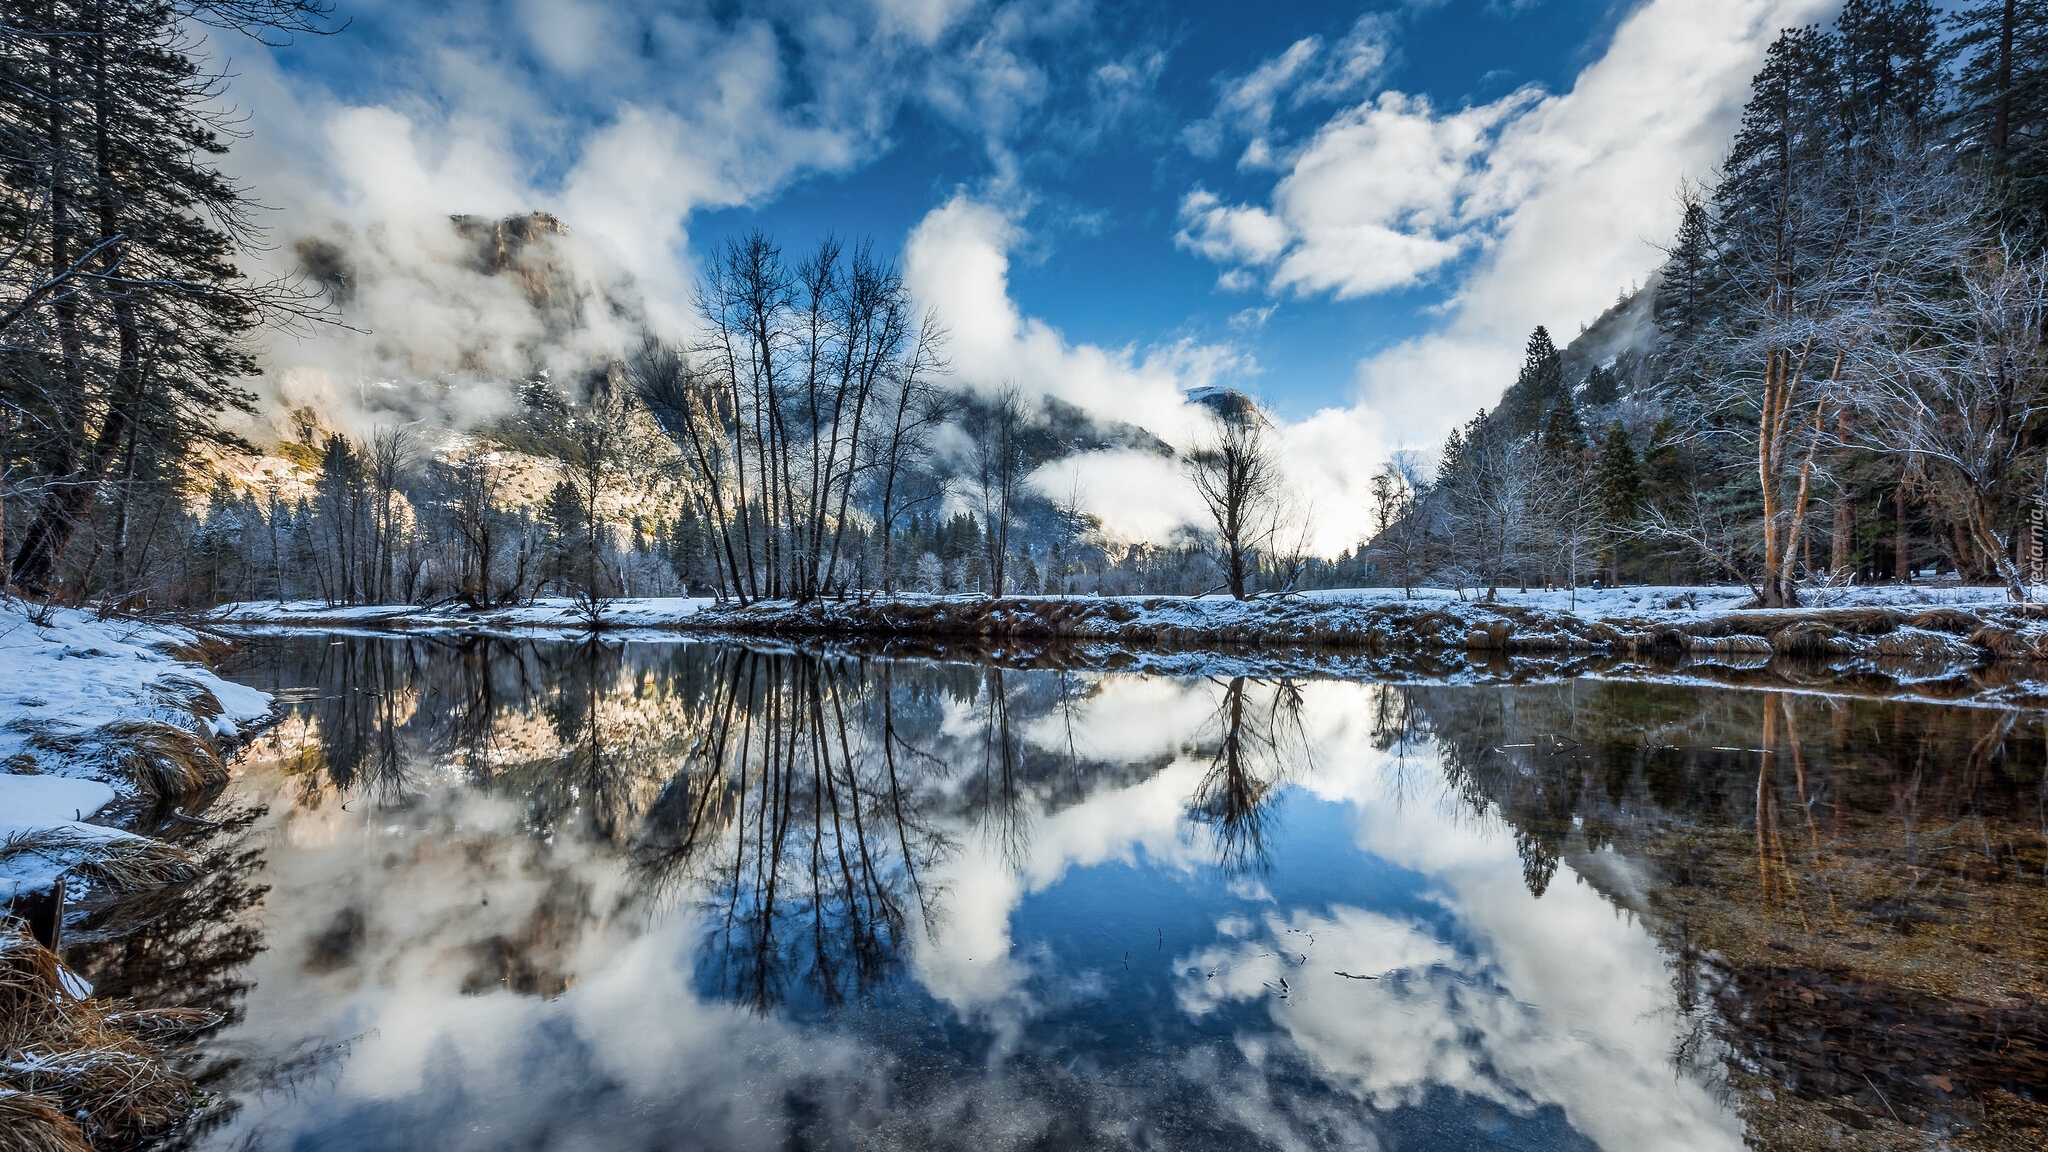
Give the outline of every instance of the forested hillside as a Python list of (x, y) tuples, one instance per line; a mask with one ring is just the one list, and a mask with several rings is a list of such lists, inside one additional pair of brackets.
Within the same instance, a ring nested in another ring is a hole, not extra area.
[(1744, 581), (1767, 607), (1797, 603), (1801, 586), (1904, 579), (1933, 570), (2010, 587), (2042, 581), (2041, 515), (2048, 492), (2048, 368), (2041, 345), (2048, 316), (2048, 3), (1986, 0), (1945, 15), (1923, 0), (1849, 0), (1832, 26), (1787, 29), (1770, 48), (1724, 162), (1712, 182), (1682, 188), (1683, 220), (1658, 274), (1561, 351), (1542, 327), (1529, 338), (1525, 367), (1497, 404), (1451, 434), (1436, 464), (1409, 456), (1390, 461), (1375, 481), (1380, 528), (1369, 550), (1377, 574), (1392, 584), (1437, 580), (1477, 587), (1594, 581)]

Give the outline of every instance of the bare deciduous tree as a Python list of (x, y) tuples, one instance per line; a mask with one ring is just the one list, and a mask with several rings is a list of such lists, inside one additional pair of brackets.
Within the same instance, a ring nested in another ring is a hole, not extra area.
[(2012, 549), (2014, 525), (2006, 514), (2043, 474), (2037, 448), (2030, 452), (2029, 431), (2048, 410), (2048, 363), (2044, 363), (2041, 336), (2048, 319), (2048, 262), (2026, 256), (2005, 236), (1987, 244), (1961, 244), (1948, 252), (1953, 276), (1934, 290), (1906, 284), (1886, 296), (1886, 344), (1861, 393), (1850, 443), (1867, 451), (1904, 456), (1928, 478), (1937, 499), (1949, 506), (1977, 554), (1996, 571), (2015, 599), (2025, 598), (2024, 581)]
[(986, 593), (995, 596), (1004, 595), (1011, 535), (1016, 509), (1028, 462), (1022, 434), (1026, 416), (1022, 396), (1014, 386), (1006, 386), (987, 402), (970, 407), (967, 418), (968, 430), (973, 437), (974, 498), (983, 533), (984, 569), (987, 575)]
[(1414, 454), (1403, 452), (1391, 457), (1374, 474), (1370, 481), (1373, 504), (1373, 534), (1366, 552), (1379, 563), (1409, 599), (1426, 569), (1431, 530), (1426, 506), (1430, 484)]
[(1272, 537), (1284, 483), (1267, 416), (1252, 405), (1216, 418), (1209, 435), (1185, 456), (1185, 470), (1206, 511), (1229, 591), (1237, 600), (1249, 599), (1259, 551)]

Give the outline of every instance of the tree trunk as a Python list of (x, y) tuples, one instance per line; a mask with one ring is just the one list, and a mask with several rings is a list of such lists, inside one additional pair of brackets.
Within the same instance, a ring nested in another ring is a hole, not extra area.
[(1903, 484), (1895, 493), (1897, 512), (1897, 531), (1895, 539), (1895, 579), (1903, 583), (1911, 583), (1912, 577), (1910, 554), (1910, 539), (1906, 495)]

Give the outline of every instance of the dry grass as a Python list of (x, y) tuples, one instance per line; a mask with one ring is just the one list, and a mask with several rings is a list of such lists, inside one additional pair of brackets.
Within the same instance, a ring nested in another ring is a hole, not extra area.
[(225, 782), (228, 774), (215, 749), (205, 739), (177, 725), (156, 719), (128, 718), (85, 732), (56, 731), (46, 727), (30, 730), (25, 742), (35, 761), (45, 757), (58, 762), (92, 762), (112, 765), (114, 772), (95, 772), (100, 776), (122, 775), (133, 781), (145, 796), (160, 798), (177, 797)]
[(156, 691), (171, 707), (188, 712), (203, 721), (211, 722), (225, 710), (215, 695), (200, 682), (187, 676), (176, 674), (168, 674), (157, 677)]
[(180, 796), (225, 782), (229, 776), (216, 751), (205, 739), (173, 724), (147, 719), (126, 719), (105, 726), (96, 733), (107, 755), (118, 762), (123, 772), (147, 795), (160, 798)]
[(221, 636), (199, 630), (192, 642), (173, 649), (168, 653), (176, 659), (211, 667), (218, 665), (240, 650), (240, 644)]
[(147, 1014), (122, 1013), (112, 1001), (78, 998), (65, 990), (57, 956), (37, 943), (15, 922), (0, 924), (0, 1079), (0, 1147), (31, 1149), (125, 1148), (158, 1136), (191, 1112), (194, 1102), (192, 1083), (165, 1063), (163, 1049), (137, 1033), (155, 1029)]
[(0, 1087), (0, 1152), (91, 1152), (92, 1148), (74, 1121), (63, 1113), (53, 1101), (38, 1095)]
[(26, 855), (64, 864), (70, 873), (96, 887), (125, 892), (152, 888), (193, 879), (199, 875), (199, 865), (189, 854), (167, 842), (145, 837), (104, 838), (61, 827), (20, 831), (0, 839), (0, 864)]

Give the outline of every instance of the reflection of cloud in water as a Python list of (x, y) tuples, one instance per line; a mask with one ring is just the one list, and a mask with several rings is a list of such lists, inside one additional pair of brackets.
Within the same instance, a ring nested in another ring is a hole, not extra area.
[[(946, 669), (948, 687), (900, 706), (901, 761), (882, 770), (866, 671), (845, 664), (831, 674), (831, 711), (861, 730), (821, 747), (843, 762), (842, 818), (853, 823), (911, 811), (954, 851), (932, 852), (925, 886), (941, 894), (931, 932), (912, 916), (899, 1016), (857, 1005), (844, 1016), (734, 1007), (706, 974), (703, 942), (719, 938), (718, 906), (676, 890), (649, 908), (617, 853), (677, 774), (703, 770), (679, 753), (672, 716), (703, 715), (698, 696), (635, 703), (632, 692), (594, 693), (584, 709), (620, 751), (616, 828), (557, 818), (535, 796), (586, 804), (585, 773), (557, 780), (545, 755), (525, 756), (488, 791), (469, 785), (453, 760), (418, 766), (401, 807), (292, 803), (297, 782), (275, 774), (267, 952), (251, 963), (247, 1021), (225, 1043), (358, 1037), (328, 1090), (262, 1101), (237, 1127), (351, 1137), (365, 1148), (416, 1140), (456, 1147), (611, 1147), (687, 1140), (696, 1147), (781, 1147), (799, 1120), (905, 1147), (1047, 1138), (1062, 1146), (1136, 1138), (1113, 1125), (1154, 1123), (1190, 1096), (1283, 1146), (1373, 1147), (1373, 1115), (1357, 1107), (1428, 1106), (1448, 1088), (1522, 1118), (1550, 1106), (1604, 1149), (1740, 1147), (1739, 1123), (1667, 1059), (1678, 1037), (1664, 955), (1640, 927), (1562, 872), (1539, 901), (1527, 892), (1512, 830), (1452, 795), (1424, 739), (1389, 752), (1374, 719), (1400, 690), (1338, 683), (1298, 684), (1286, 756), (1267, 750), (1253, 804), (1325, 802), (1343, 806), (1356, 847), (1421, 879), (1421, 893), (1398, 911), (1370, 884), (1314, 904), (1298, 903), (1296, 878), (1218, 875), (1213, 838), (1190, 821), (1191, 801), (1213, 782), (1233, 702), (1271, 718), (1278, 685), (1108, 676), (981, 675)], [(1147, 990), (1020, 930), (1028, 902), (1106, 865), (1231, 913), (1202, 920), (1208, 939), (1159, 939), (1156, 1027), (1177, 1046), (1100, 1078), (1062, 1046)], [(821, 792), (774, 810), (795, 832), (761, 837), (741, 868), (740, 837), (758, 834), (762, 779), (813, 787), (805, 772), (765, 773), (696, 775), (709, 847), (676, 874), (692, 884), (746, 885), (778, 844), (825, 859), (867, 841), (901, 856), (893, 826), (871, 822), (842, 837), (820, 835), (836, 803)], [(1000, 716), (1016, 742), (1015, 836), (980, 835), (987, 737)], [(802, 919), (763, 922), (775, 946), (801, 947)], [(802, 661), (780, 658), (745, 675), (780, 676)], [(1290, 809), (1278, 839), (1284, 855), (1298, 821)], [(554, 744), (564, 758), (580, 747), (572, 732)]]
[(1110, 863), (1137, 863), (1141, 851), (1148, 864), (1191, 872), (1201, 861), (1182, 824), (1186, 796), (1199, 775), (1199, 766), (1181, 761), (1130, 787), (1097, 789), (1079, 803), (1042, 817), (1035, 827), (1028, 857), (1020, 863), (1004, 860), (995, 846), (976, 841), (938, 869), (934, 878), (949, 891), (946, 923), (940, 932), (917, 939), (913, 967), (926, 990), (961, 1013), (990, 1021), (1008, 1037), (1036, 1008), (1022, 989), (1030, 970), (1013, 952), (1010, 936), (1011, 919), (1022, 898), (1055, 885), (1072, 870)]
[[(1587, 885), (1556, 881), (1540, 900), (1529, 895), (1510, 829), (1480, 821), (1418, 788), (1389, 758), (1353, 736), (1351, 717), (1367, 714), (1369, 686), (1328, 683), (1311, 687), (1309, 710), (1313, 730), (1348, 738), (1321, 737), (1317, 771), (1303, 782), (1309, 792), (1356, 806), (1358, 845), (1369, 853), (1429, 877), (1442, 888), (1443, 905), (1482, 949), (1487, 968), (1474, 979), (1447, 983), (1451, 969), (1437, 969), (1427, 983), (1443, 990), (1441, 1018), (1475, 1030), (1485, 1064), (1502, 1086), (1535, 1101), (1560, 1103), (1575, 1127), (1609, 1149), (1741, 1148), (1741, 1122), (1717, 1103), (1707, 1088), (1673, 1072), (1668, 1059), (1678, 1040), (1665, 955), (1649, 934)], [(1333, 1069), (1375, 1063), (1404, 1043), (1376, 1030), (1399, 1022), (1338, 1012), (1274, 1013), (1287, 1026), (1295, 1039)], [(1313, 995), (1362, 983), (1331, 977), (1335, 984), (1312, 983)]]
[[(1446, 792), (1440, 775), (1414, 771), (1433, 762), (1426, 745), (1409, 747), (1407, 760), (1373, 749), (1367, 722), (1382, 686), (1319, 682), (1303, 689), (1302, 722), (1314, 768), (1299, 784), (1317, 798), (1352, 805), (1360, 848), (1428, 878), (1484, 959), (1463, 958), (1423, 927), (1347, 906), (1319, 918), (1297, 910), (1248, 937), (1199, 949), (1183, 962), (1176, 997), (1182, 1009), (1199, 1016), (1227, 1000), (1268, 1000), (1273, 1022), (1324, 1075), (1381, 1108), (1416, 1102), (1442, 1084), (1515, 1109), (1556, 1103), (1578, 1129), (1609, 1150), (1740, 1148), (1742, 1128), (1705, 1087), (1674, 1073), (1668, 1058), (1679, 1040), (1664, 955), (1651, 938), (1587, 885), (1553, 883), (1541, 900), (1529, 895), (1510, 828), (1478, 817)], [(980, 850), (955, 861), (947, 875), (954, 898), (947, 932), (921, 944), (915, 970), (931, 992), (957, 1010), (982, 1016), (1011, 1036), (1036, 1009), (1023, 989), (1029, 969), (1011, 953), (1008, 928), (1019, 903), (1077, 869), (1143, 858), (1154, 866), (1190, 872), (1205, 861), (1184, 824), (1187, 799), (1204, 769), (1183, 743), (1211, 718), (1223, 688), (1208, 681), (1129, 680), (1103, 682), (1073, 717), (1074, 742), (1091, 756), (1180, 754), (1167, 769), (1132, 787), (1099, 789), (1081, 803), (1041, 819), (1019, 870)], [(1040, 744), (1066, 741), (1067, 723), (1049, 716), (1028, 732)], [(1288, 939), (1290, 927), (1316, 937), (1305, 965), (1280, 955), (1305, 951)]]

